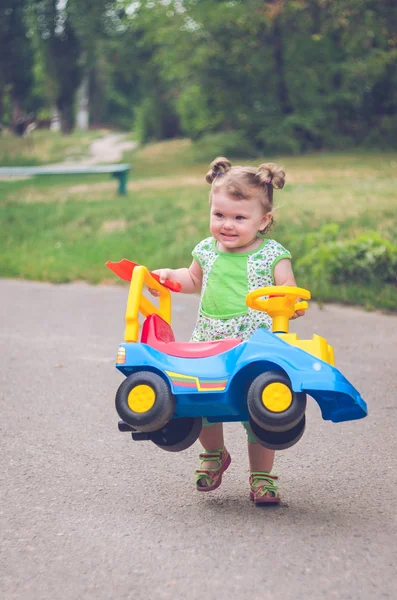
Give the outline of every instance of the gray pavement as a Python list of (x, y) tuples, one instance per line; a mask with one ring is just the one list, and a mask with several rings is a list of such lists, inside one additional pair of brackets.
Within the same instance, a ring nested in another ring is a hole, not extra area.
[[(7, 600), (207, 599), (376, 599), (397, 597), (396, 457), (397, 443), (396, 317), (335, 306), (313, 307), (292, 328), (305, 338), (319, 332), (335, 346), (338, 367), (356, 385), (369, 405), (370, 416), (363, 421), (334, 424), (322, 421), (316, 402), (309, 401), (306, 434), (296, 446), (277, 455), (275, 469), (279, 474), (283, 504), (279, 507), (255, 508), (248, 500), (248, 467), (243, 428), (237, 424), (226, 425), (226, 439), (233, 461), (220, 489), (210, 494), (196, 494), (192, 472), (197, 466), (198, 443), (183, 453), (172, 454), (162, 451), (149, 442), (133, 442), (128, 434), (119, 434), (113, 396), (123, 377), (113, 368), (118, 344), (122, 340), (127, 287), (42, 284), (0, 279), (1, 326), (0, 411), (1, 492), (0, 599)], [(194, 323), (197, 297), (174, 297), (174, 326), (178, 339), (187, 339)]]

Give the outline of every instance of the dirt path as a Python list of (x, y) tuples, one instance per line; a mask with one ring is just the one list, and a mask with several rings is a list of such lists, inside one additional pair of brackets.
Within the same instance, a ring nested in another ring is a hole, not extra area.
[(126, 140), (126, 134), (120, 133), (110, 133), (103, 136), (103, 137), (93, 141), (90, 147), (89, 154), (87, 158), (78, 161), (74, 160), (66, 160), (56, 164), (59, 165), (66, 165), (70, 166), (75, 165), (82, 166), (86, 165), (87, 166), (106, 163), (112, 163), (119, 162), (122, 158), (124, 151), (134, 149), (137, 145), (137, 143), (132, 141)]

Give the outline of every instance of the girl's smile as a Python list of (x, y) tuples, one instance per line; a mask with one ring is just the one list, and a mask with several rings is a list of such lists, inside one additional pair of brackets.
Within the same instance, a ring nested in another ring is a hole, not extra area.
[(231, 252), (245, 252), (255, 248), (261, 243), (257, 236), (258, 231), (263, 230), (269, 222), (271, 217), (270, 213), (265, 214), (264, 209), (259, 199), (255, 198), (245, 199), (235, 199), (219, 191), (219, 192), (212, 195), (211, 203), (210, 226), (211, 235), (217, 240), (220, 251)]

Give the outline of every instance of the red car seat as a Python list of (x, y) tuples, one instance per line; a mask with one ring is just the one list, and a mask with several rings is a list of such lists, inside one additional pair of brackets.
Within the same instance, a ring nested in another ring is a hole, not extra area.
[(172, 356), (184, 358), (204, 358), (217, 355), (227, 351), (241, 343), (242, 339), (228, 339), (205, 342), (175, 342), (175, 338), (171, 327), (159, 315), (151, 314), (145, 320), (142, 327), (141, 342), (149, 345), (155, 349)]

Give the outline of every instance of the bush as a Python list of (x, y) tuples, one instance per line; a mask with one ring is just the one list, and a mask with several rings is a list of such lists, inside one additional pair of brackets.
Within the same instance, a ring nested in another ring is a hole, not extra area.
[(211, 134), (206, 134), (193, 144), (193, 151), (195, 160), (208, 162), (218, 156), (225, 156), (229, 158), (237, 157), (242, 158), (251, 158), (257, 156), (258, 152), (253, 144), (239, 131), (230, 131), (230, 132)]
[(135, 107), (134, 120), (134, 127), (136, 135), (140, 143), (146, 143), (152, 140), (175, 138), (179, 133), (179, 124), (178, 119), (169, 104), (160, 97), (151, 96), (144, 99), (139, 106)]
[[(382, 238), (378, 233), (366, 233), (349, 240), (335, 240), (335, 234), (338, 226), (329, 226), (321, 229), (317, 234), (312, 234), (312, 240), (306, 240), (305, 244), (313, 243), (312, 249), (305, 254), (298, 253), (302, 256), (296, 263), (297, 269), (306, 274), (305, 278), (327, 281), (333, 284), (355, 283), (364, 284), (390, 284), (397, 285), (397, 245)], [(334, 239), (329, 240), (330, 227), (333, 227)], [(328, 237), (327, 241), (320, 241), (324, 236)]]
[(397, 149), (397, 116), (382, 115), (379, 120), (376, 127), (373, 127), (364, 141), (364, 145), (369, 148), (393, 149)]
[(321, 125), (321, 117), (318, 115), (307, 115), (293, 114), (279, 120), (275, 119), (270, 121), (268, 125), (259, 132), (256, 138), (258, 143), (264, 152), (296, 154), (307, 151), (313, 150), (317, 150), (323, 147), (324, 139), (323, 129)]
[(216, 129), (224, 122), (224, 115), (222, 111), (217, 111), (211, 110), (202, 94), (200, 86), (196, 84), (183, 86), (183, 87), (176, 101), (176, 109), (181, 121), (181, 127), (184, 134), (193, 140), (199, 139), (201, 135), (205, 135), (205, 132)]

